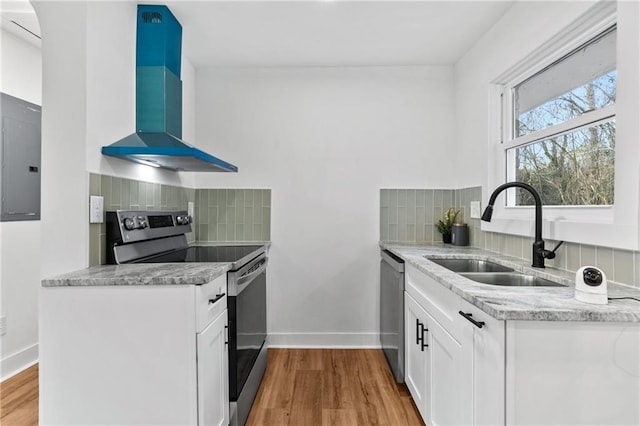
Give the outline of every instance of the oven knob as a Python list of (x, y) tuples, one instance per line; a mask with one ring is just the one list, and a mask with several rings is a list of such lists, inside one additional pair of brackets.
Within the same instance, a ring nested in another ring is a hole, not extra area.
[(129, 218), (125, 218), (123, 222), (124, 224), (125, 229), (130, 231), (135, 229), (135, 223), (133, 219), (134, 218), (127, 217)]
[(144, 216), (139, 216), (138, 219), (138, 229), (144, 229), (148, 227), (148, 223)]
[(184, 216), (177, 216), (176, 219), (177, 224), (182, 225), (189, 225), (187, 224), (191, 223), (191, 217), (188, 215)]

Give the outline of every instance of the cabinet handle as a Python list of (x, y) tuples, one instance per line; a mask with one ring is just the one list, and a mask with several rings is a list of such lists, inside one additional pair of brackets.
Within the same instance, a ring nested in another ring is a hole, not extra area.
[(425, 338), (424, 333), (429, 330), (423, 327), (425, 326), (421, 323), (420, 323), (419, 319), (416, 319), (416, 343), (417, 345), (421, 345), (421, 351), (424, 351), (424, 348), (428, 347), (428, 344), (425, 343)]
[(213, 304), (219, 300), (226, 295), (224, 294), (226, 293), (221, 293), (223, 294), (217, 294), (214, 299), (209, 299), (209, 305)]
[(428, 329), (423, 327), (422, 334), (422, 342), (421, 351), (422, 351), (429, 346), (426, 342), (427, 341), (425, 335), (424, 335), (427, 331), (428, 333)]
[(472, 323), (476, 326), (476, 327), (481, 328), (485, 325), (485, 322), (481, 321), (477, 321), (472, 318), (472, 314), (470, 313), (464, 313), (463, 311), (459, 311), (459, 314)]

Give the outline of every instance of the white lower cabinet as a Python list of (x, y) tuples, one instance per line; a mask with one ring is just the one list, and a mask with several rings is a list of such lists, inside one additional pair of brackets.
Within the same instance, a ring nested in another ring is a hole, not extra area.
[(590, 424), (605, 425), (640, 424), (640, 324), (567, 321), (538, 321), (498, 320), (472, 305), (408, 263), (405, 272), (405, 378), (407, 386), (424, 420), (429, 426), (448, 425), (579, 425)]
[(471, 417), (472, 421), (466, 424), (483, 425), (494, 425), (505, 424), (505, 321), (497, 320), (474, 306), (460, 299), (459, 320), (461, 324), (461, 338), (470, 358), (470, 377), (469, 386), (470, 392)]
[[(406, 383), (425, 422), (431, 426), (443, 425), (504, 424), (504, 399), (494, 385), (504, 379), (504, 322), (491, 319), (413, 267), (408, 266), (406, 271), (405, 322)], [(466, 318), (461, 313), (478, 322), (478, 326)], [(424, 339), (424, 347), (419, 339)]]
[(429, 413), (430, 425), (453, 425), (472, 424), (471, 387), (472, 383), (471, 368), (471, 349), (464, 340), (457, 340), (434, 319), (427, 313), (428, 338), (430, 355), (428, 368), (431, 372), (430, 395), (428, 407)]
[(229, 421), (228, 374), (228, 356), (225, 342), (227, 318), (226, 275), (204, 285), (138, 285), (43, 287), (40, 293), (40, 377), (40, 424), (88, 425), (99, 424), (140, 425), (226, 425)]
[(450, 334), (409, 295), (405, 293), (405, 303), (407, 339), (406, 382), (417, 406), (426, 423), (430, 425), (455, 425), (472, 424), (471, 386), (471, 354), (469, 348), (465, 347)]
[(414, 299), (405, 292), (405, 298), (404, 302), (405, 310), (405, 382), (422, 417), (426, 420), (429, 412), (428, 395), (429, 390), (427, 384), (430, 383), (429, 357), (430, 351), (426, 351), (422, 341), (424, 337), (423, 329), (426, 319), (427, 313)]
[(505, 397), (506, 425), (640, 425), (640, 323), (589, 322), (506, 321), (506, 388)]
[(227, 322), (227, 310), (221, 314), (201, 332), (197, 334), (198, 378), (198, 425), (229, 425), (228, 365), (226, 326)]

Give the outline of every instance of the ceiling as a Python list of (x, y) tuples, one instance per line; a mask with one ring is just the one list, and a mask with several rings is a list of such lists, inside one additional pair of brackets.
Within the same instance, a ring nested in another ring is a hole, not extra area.
[(259, 1), (196, 2), (176, 0), (165, 2), (183, 25), (183, 51), (195, 67), (229, 67), (336, 66), (453, 64), (501, 17), (513, 3), (505, 1)]
[[(183, 26), (183, 52), (195, 67), (274, 67), (435, 65), (454, 64), (504, 14), (514, 1), (484, 1), (480, 0), (460, 1), (406, 1), (394, 0), (386, 1), (304, 0), (282, 1), (207, 1), (169, 0), (148, 3), (167, 4)], [(3, 28), (39, 46), (39, 25), (28, 0), (1, 0)]]

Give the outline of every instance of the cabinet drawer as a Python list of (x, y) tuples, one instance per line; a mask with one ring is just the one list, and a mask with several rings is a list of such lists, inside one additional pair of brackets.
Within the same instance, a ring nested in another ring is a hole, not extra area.
[(227, 307), (227, 278), (225, 273), (212, 281), (206, 284), (195, 287), (196, 291), (196, 324), (197, 332), (202, 331), (209, 323), (223, 312)]
[(454, 338), (459, 339), (460, 327), (459, 315), (458, 313), (462, 299), (445, 287), (413, 266), (408, 264), (406, 266), (406, 283), (405, 287), (406, 291), (450, 333)]

